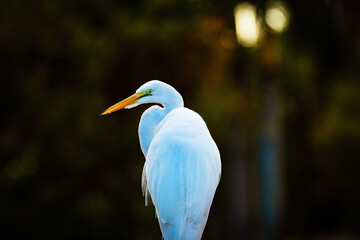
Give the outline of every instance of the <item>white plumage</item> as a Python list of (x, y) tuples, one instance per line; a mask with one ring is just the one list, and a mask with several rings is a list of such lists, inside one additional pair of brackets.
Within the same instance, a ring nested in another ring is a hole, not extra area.
[(146, 204), (150, 195), (155, 207), (162, 233), (165, 239), (200, 239), (206, 224), (212, 202), (221, 174), (221, 164), (219, 151), (209, 132), (205, 123), (199, 114), (183, 106), (183, 101), (181, 96), (173, 87), (157, 80), (153, 80), (140, 87), (135, 94), (106, 110), (103, 115), (125, 107), (131, 108), (144, 103), (160, 103), (163, 107), (155, 105), (149, 108), (142, 115), (139, 126), (139, 136), (141, 148), (146, 159), (142, 179), (142, 186)]

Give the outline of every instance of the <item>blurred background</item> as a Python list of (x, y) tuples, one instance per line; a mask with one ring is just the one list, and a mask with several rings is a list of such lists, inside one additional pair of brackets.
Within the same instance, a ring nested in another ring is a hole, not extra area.
[(144, 158), (139, 147), (137, 128), (141, 114), (149, 106), (142, 106), (105, 116), (98, 116), (103, 110), (133, 93), (142, 84), (152, 79), (159, 79), (172, 85), (182, 94), (186, 106), (200, 113), (208, 125), (222, 155), (223, 172), (202, 239), (360, 239), (360, 21), (359, 0), (343, 0), (295, 1), (289, 2), (257, 0), (247, 2), (211, 0), (140, 0), (126, 1), (104, 0), (34, 0), (30, 1), (2, 0), (0, 4), (0, 94), (2, 110), (0, 140), (0, 239), (161, 239), (161, 234), (153, 207), (145, 207), (140, 185)]

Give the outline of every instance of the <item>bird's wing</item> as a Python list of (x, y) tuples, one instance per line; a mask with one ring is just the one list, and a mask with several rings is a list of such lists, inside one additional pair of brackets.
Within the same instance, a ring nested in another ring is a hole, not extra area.
[(187, 238), (196, 239), (200, 238), (206, 223), (209, 211), (219, 180), (221, 168), (220, 161), (220, 156), (217, 148), (209, 133), (205, 124), (199, 115), (187, 109), (185, 112), (180, 111), (178, 114), (169, 115), (154, 138), (149, 149), (146, 160), (144, 172), (147, 183), (147, 190), (150, 194), (155, 206), (160, 225), (165, 239), (176, 239)]

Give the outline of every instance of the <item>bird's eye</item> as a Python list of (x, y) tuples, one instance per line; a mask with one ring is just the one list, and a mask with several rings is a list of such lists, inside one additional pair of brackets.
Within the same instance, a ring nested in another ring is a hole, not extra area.
[(153, 90), (151, 89), (147, 91), (150, 93), (152, 93)]

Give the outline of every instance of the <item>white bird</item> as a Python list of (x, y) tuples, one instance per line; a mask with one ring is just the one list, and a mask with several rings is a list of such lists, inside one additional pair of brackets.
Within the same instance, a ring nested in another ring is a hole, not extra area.
[(110, 107), (101, 114), (104, 115), (125, 108), (132, 108), (144, 103), (156, 103), (162, 106), (155, 105), (150, 107), (142, 114), (138, 130), (141, 149), (146, 159), (143, 170), (142, 179), (142, 188), (147, 206), (149, 195), (154, 204), (159, 223), (164, 239), (182, 239), (186, 240), (201, 239), (208, 217), (213, 198), (220, 179), (221, 171), (221, 163), (219, 151), (207, 128), (206, 124), (199, 114), (185, 107), (181, 96), (172, 86), (157, 80), (152, 80), (141, 86), (134, 94), (122, 101)]

